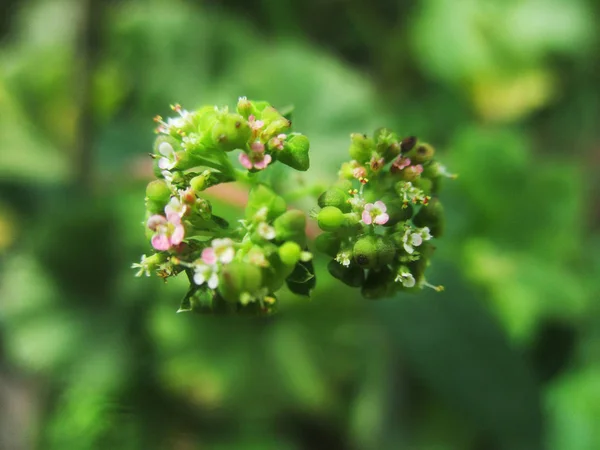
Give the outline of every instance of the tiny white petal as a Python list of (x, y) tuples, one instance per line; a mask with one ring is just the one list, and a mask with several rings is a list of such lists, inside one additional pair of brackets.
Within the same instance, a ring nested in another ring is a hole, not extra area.
[(166, 157), (167, 157), (171, 156), (174, 152), (174, 150), (172, 146), (167, 142), (163, 142), (158, 146), (159, 153)]

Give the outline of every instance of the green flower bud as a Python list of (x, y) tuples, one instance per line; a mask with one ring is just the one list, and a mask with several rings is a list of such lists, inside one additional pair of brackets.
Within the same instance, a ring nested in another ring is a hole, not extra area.
[(344, 225), (346, 220), (343, 212), (338, 208), (331, 206), (327, 206), (319, 212), (317, 217), (318, 225), (322, 230), (327, 231), (334, 231), (338, 229)]
[(423, 163), (431, 161), (433, 159), (435, 152), (434, 148), (428, 144), (424, 143), (418, 145), (406, 155), (410, 158), (413, 163), (423, 164)]
[(328, 255), (334, 258), (338, 253), (341, 246), (341, 239), (333, 233), (325, 232), (316, 237), (315, 242), (316, 249), (320, 252)]
[(278, 217), (273, 223), (275, 230), (277, 240), (284, 241), (293, 241), (303, 246), (306, 244), (306, 217), (303, 211), (297, 210), (289, 210)]
[(399, 144), (397, 134), (386, 128), (380, 128), (375, 132), (374, 136), (376, 145), (376, 149), (379, 154), (387, 161), (389, 161), (396, 157), (400, 152), (400, 142)]
[(328, 264), (327, 268), (330, 274), (335, 278), (341, 281), (345, 284), (351, 287), (361, 287), (365, 280), (364, 270), (356, 265), (345, 266), (339, 263), (335, 260), (331, 260)]
[(252, 102), (245, 97), (240, 97), (237, 104), (236, 109), (237, 113), (244, 117), (246, 120), (250, 115), (254, 114), (254, 107)]
[(310, 143), (308, 138), (301, 134), (294, 133), (289, 135), (282, 150), (278, 151), (276, 154), (279, 161), (299, 171), (307, 171), (310, 165), (309, 154)]
[(163, 204), (163, 207), (170, 201), (171, 191), (164, 180), (154, 180), (147, 185), (146, 191), (146, 195), (149, 200), (158, 203)]
[(285, 133), (291, 127), (291, 122), (282, 115), (280, 113), (278, 110), (271, 106), (268, 106), (263, 109), (261, 116), (261, 120), (265, 123), (265, 128), (262, 134), (264, 137), (269, 138), (273, 136), (281, 133)]
[(405, 181), (412, 181), (410, 182), (417, 180), (420, 176), (422, 171), (422, 167), (418, 166), (410, 166), (400, 171), (401, 178)]
[(239, 114), (228, 113), (221, 116), (212, 129), (212, 140), (217, 148), (224, 151), (231, 151), (237, 149), (241, 149), (245, 148), (248, 141), (251, 137), (252, 131), (247, 121)]
[(230, 302), (239, 302), (241, 294), (246, 293), (253, 294), (261, 288), (262, 282), (262, 277), (261, 270), (256, 266), (252, 264), (247, 264), (237, 261), (224, 265), (219, 275), (219, 279), (218, 292), (223, 298)]
[(354, 245), (353, 252), (354, 261), (361, 267), (366, 268), (380, 268), (392, 262), (396, 252), (396, 249), (393, 241), (388, 238), (381, 236), (366, 236), (359, 239)]
[(428, 204), (421, 207), (421, 208), (413, 220), (414, 224), (419, 227), (428, 227), (432, 236), (438, 238), (443, 235), (445, 228), (445, 218), (442, 204), (438, 198), (435, 197), (430, 200)]
[(384, 267), (380, 270), (370, 270), (367, 276), (364, 284), (361, 290), (361, 294), (368, 299), (379, 299), (385, 297), (388, 293), (391, 286), (394, 281), (394, 275), (391, 269)]
[(285, 212), (287, 207), (284, 199), (276, 194), (270, 189), (264, 185), (260, 184), (252, 188), (249, 194), (248, 203), (246, 209), (246, 219), (252, 220), (257, 213), (264, 208), (266, 209), (267, 213), (266, 220), (271, 221), (278, 217)]
[(351, 211), (351, 206), (348, 202), (349, 197), (350, 198), (349, 194), (341, 189), (337, 188), (331, 188), (320, 195), (318, 199), (318, 203), (319, 207), (323, 208), (327, 206), (333, 206), (340, 209), (342, 212), (347, 213)]
[(377, 149), (376, 148), (374, 141), (363, 134), (357, 133), (353, 133), (351, 136), (351, 144), (349, 150), (350, 157), (355, 160), (362, 164), (363, 163), (370, 160), (373, 152)]
[(293, 266), (299, 261), (302, 251), (301, 247), (297, 243), (292, 241), (288, 241), (281, 245), (278, 250), (279, 256), (281, 260), (284, 264), (289, 266)]
[(195, 177), (190, 180), (190, 185), (192, 189), (196, 192), (200, 192), (207, 188), (207, 180), (210, 175), (201, 174)]

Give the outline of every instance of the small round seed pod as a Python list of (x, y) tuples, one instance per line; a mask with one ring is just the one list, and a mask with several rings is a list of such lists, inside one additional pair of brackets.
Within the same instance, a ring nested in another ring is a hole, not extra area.
[(350, 197), (348, 193), (339, 188), (331, 188), (320, 195), (318, 199), (318, 205), (322, 208), (329, 206), (335, 207), (341, 210), (342, 212), (347, 213), (351, 211), (351, 205), (347, 202)]
[(327, 231), (336, 231), (344, 225), (345, 221), (345, 217), (343, 212), (338, 208), (332, 206), (328, 206), (320, 210), (318, 214), (317, 219), (318, 225), (322, 230)]
[(306, 216), (301, 210), (288, 210), (276, 219), (273, 223), (277, 240), (282, 241), (294, 241), (303, 247), (306, 243)]
[(349, 149), (349, 153), (352, 159), (357, 161), (362, 164), (371, 159), (372, 154), (376, 148), (373, 139), (369, 138), (365, 135), (358, 133), (353, 133), (351, 136), (351, 144)]
[(396, 252), (396, 249), (393, 241), (388, 238), (381, 236), (371, 236), (373, 235), (360, 238), (355, 244), (353, 248), (353, 253), (354, 261), (361, 267), (375, 269), (380, 268), (392, 262)]

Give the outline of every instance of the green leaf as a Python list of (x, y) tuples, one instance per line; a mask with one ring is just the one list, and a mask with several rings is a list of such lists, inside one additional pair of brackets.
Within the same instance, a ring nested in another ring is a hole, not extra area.
[(295, 267), (293, 273), (286, 279), (286, 283), (291, 292), (296, 294), (306, 296), (310, 296), (311, 291), (316, 287), (316, 278), (312, 261), (305, 262), (301, 260)]

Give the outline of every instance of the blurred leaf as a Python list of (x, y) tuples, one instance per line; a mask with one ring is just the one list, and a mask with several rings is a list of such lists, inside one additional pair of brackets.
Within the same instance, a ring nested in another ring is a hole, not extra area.
[(316, 287), (316, 280), (314, 268), (312, 261), (305, 262), (301, 261), (296, 264), (293, 273), (286, 279), (286, 283), (291, 292), (296, 294), (306, 296), (310, 296), (311, 291)]
[(442, 293), (420, 298), (399, 298), (377, 303), (377, 311), (415, 374), (459, 412), (464, 415), (486, 436), (505, 450), (533, 450), (542, 448), (542, 420), (539, 391), (529, 370), (517, 352), (509, 347), (508, 343), (500, 328), (484, 309), (477, 303), (463, 298), (450, 298)]

